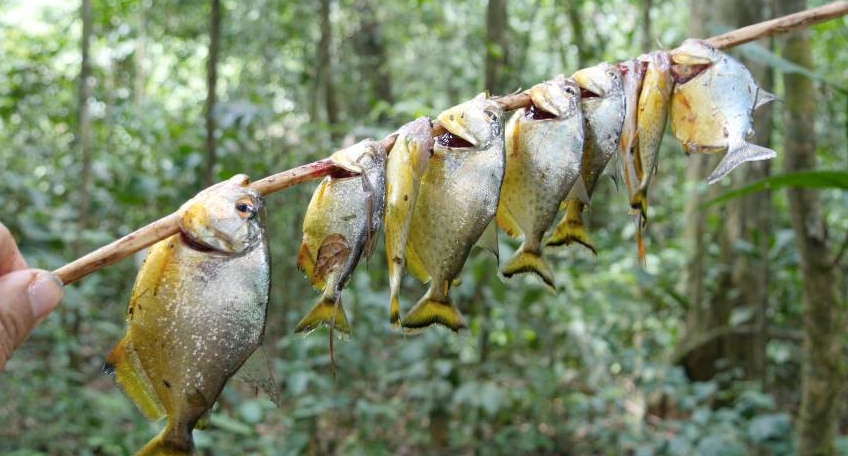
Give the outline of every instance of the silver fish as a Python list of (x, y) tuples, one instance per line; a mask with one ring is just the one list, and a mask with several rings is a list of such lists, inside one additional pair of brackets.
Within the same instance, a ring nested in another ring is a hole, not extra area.
[(346, 335), (350, 333), (350, 325), (341, 303), (341, 291), (348, 283), (356, 266), (363, 255), (371, 255), (382, 223), (385, 195), (385, 171), (386, 153), (378, 141), (365, 140), (333, 154), (330, 159), (338, 166), (358, 175), (350, 177), (326, 177), (315, 191), (306, 212), (303, 227), (303, 237), (297, 263), (310, 279), (314, 287), (324, 290), (318, 302), (296, 326), (295, 332), (309, 332), (324, 323)]
[(583, 112), (585, 136), (583, 154), (581, 162), (581, 179), (578, 179), (564, 202), (566, 213), (546, 242), (548, 246), (566, 245), (577, 242), (596, 252), (586, 232), (582, 217), (582, 211), (591, 198), (597, 182), (610, 160), (618, 151), (625, 113), (625, 99), (620, 70), (606, 62), (601, 64), (578, 71), (571, 76), (581, 88), (581, 105)]
[(438, 138), (420, 189), (413, 217), (406, 253), (407, 265), (411, 273), (421, 280), (430, 282), (429, 290), (403, 319), (402, 326), (408, 329), (422, 328), (435, 323), (441, 324), (456, 331), (467, 326), (462, 316), (450, 298), (449, 287), (461, 271), (471, 249), (493, 219), (497, 208), (504, 169), (503, 109), (483, 93), (473, 99), (442, 112), (437, 118), (448, 132)]
[(702, 40), (688, 39), (678, 48), (670, 52), (674, 64), (672, 69), (676, 84), (672, 95), (671, 120), (674, 135), (682, 142), (687, 153), (707, 153), (728, 152), (708, 178), (710, 184), (717, 182), (737, 166), (745, 162), (771, 159), (776, 156), (776, 151), (747, 142), (754, 134), (752, 114), (756, 108), (775, 99), (773, 95), (759, 88), (749, 71), (741, 63)]
[(538, 275), (549, 289), (555, 290), (554, 276), (542, 255), (542, 237), (555, 219), (560, 204), (580, 176), (580, 164), (584, 143), (583, 118), (580, 106), (580, 87), (573, 81), (560, 74), (555, 79), (538, 84), (529, 90), (532, 103), (530, 107), (516, 111), (506, 127), (506, 168), (497, 215), (498, 225), (512, 237), (525, 236), (522, 245), (500, 270), (506, 278), (524, 272), (532, 272)]

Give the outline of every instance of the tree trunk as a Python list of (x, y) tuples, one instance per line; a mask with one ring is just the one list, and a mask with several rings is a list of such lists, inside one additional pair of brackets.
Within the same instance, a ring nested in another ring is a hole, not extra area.
[[(686, 269), (686, 292), (691, 304), (687, 317), (686, 342), (702, 339), (702, 335), (729, 325), (734, 311), (748, 311), (751, 316), (747, 324), (753, 324), (762, 331), (742, 335), (730, 332), (720, 337), (710, 338), (703, 345), (691, 350), (682, 361), (691, 379), (708, 380), (717, 373), (717, 363), (721, 358), (730, 361), (732, 366), (743, 367), (746, 378), (764, 381), (765, 360), (768, 265), (769, 213), (771, 198), (769, 192), (750, 195), (729, 202), (725, 205), (717, 235), (720, 245), (720, 263), (711, 267), (718, 268), (719, 273), (712, 294), (704, 285), (706, 239), (706, 215), (700, 207), (705, 197), (715, 194), (720, 187), (716, 186), (704, 194), (691, 196), (686, 203), (687, 221), (684, 234), (690, 253)], [(754, 0), (742, 6), (735, 2), (726, 0), (719, 2), (691, 2), (691, 35), (704, 37), (710, 34), (709, 28), (714, 25), (736, 28), (769, 18), (766, 0)], [(769, 174), (769, 162), (748, 163), (732, 174), (730, 179), (739, 184), (762, 178)], [(771, 106), (759, 109), (755, 117), (756, 143), (769, 146), (772, 126)], [(715, 167), (718, 157), (690, 157), (691, 164), (687, 169), (687, 178), (703, 181), (705, 174)], [(746, 62), (763, 89), (771, 90), (771, 69), (752, 62)], [(756, 248), (756, 253), (739, 253), (737, 246), (746, 243)], [(768, 41), (760, 44), (768, 46)]]
[(147, 0), (143, 0), (138, 3), (139, 12), (138, 15), (138, 35), (135, 42), (134, 62), (135, 70), (135, 74), (133, 80), (133, 98), (136, 108), (140, 108), (143, 99), (144, 101), (147, 72), (146, 66), (147, 32), (147, 18), (146, 14), (148, 6)]
[(651, 26), (651, 20), (650, 13), (652, 1), (650, 0), (643, 0), (642, 7), (642, 21), (641, 25), (642, 31), (642, 46), (641, 44), (642, 52), (646, 53), (651, 51), (653, 47), (652, 45)]
[[(359, 94), (364, 96), (364, 104), (365, 108), (363, 114), (367, 114), (374, 100), (380, 101), (389, 106), (394, 104), (391, 75), (389, 69), (385, 38), (383, 33), (374, 8), (369, 0), (364, 0), (359, 8), (360, 12), (360, 29), (356, 36), (357, 52), (360, 56), (359, 65), (361, 76), (369, 85), (368, 90), (363, 91)], [(383, 112), (378, 120), (383, 121), (387, 120)]]
[(331, 130), (331, 135), (335, 141), (339, 135), (334, 128), (338, 122), (338, 112), (336, 101), (332, 75), (331, 47), (332, 45), (332, 26), (330, 14), (332, 0), (321, 0), (320, 9), (320, 38), (317, 50), (317, 61), (318, 67), (316, 71), (316, 83), (324, 97), (324, 104), (327, 122)]
[(220, 0), (211, 0), (211, 7), (209, 27), (209, 53), (207, 63), (207, 95), (205, 105), (205, 115), (206, 137), (205, 147), (206, 151), (206, 165), (204, 177), (204, 186), (211, 186), (215, 181), (216, 149), (217, 145), (216, 134), (216, 123), (215, 112), (217, 100), (216, 88), (218, 75), (217, 71), (220, 49), (221, 17)]
[[(803, 364), (801, 386), (801, 404), (798, 426), (799, 437), (798, 446), (800, 455), (823, 456), (834, 454), (834, 438), (843, 372), (843, 358), (841, 350), (843, 311), (838, 296), (838, 274), (828, 239), (827, 228), (818, 192), (809, 189), (789, 188), (787, 192), (802, 272), (804, 304), (803, 324), (805, 335), (803, 350)], [(790, 89), (785, 92), (785, 138), (784, 171), (789, 172), (815, 168), (816, 158), (815, 138), (813, 134), (816, 112), (816, 91), (809, 77), (788, 72), (784, 77), (784, 86)], [(782, 57), (808, 69), (813, 69), (812, 52), (807, 31), (801, 30), (788, 35)], [(785, 13), (805, 9), (805, 0), (780, 0)]]
[(569, 0), (566, 7), (566, 11), (569, 21), (571, 27), (572, 43), (577, 49), (577, 67), (582, 68), (589, 64), (592, 60), (593, 54), (585, 37), (583, 26), (583, 19), (581, 16), (580, 9), (583, 3), (582, 0)]
[(486, 24), (486, 47), (485, 70), (485, 88), (493, 93), (502, 93), (506, 88), (506, 80), (505, 75), (508, 63), (508, 28), (506, 4), (506, 0), (489, 0), (487, 9)]
[(82, 0), (81, 7), (82, 24), (83, 28), (81, 39), (81, 67), (78, 82), (77, 118), (78, 122), (78, 144), (82, 167), (79, 194), (79, 208), (78, 231), (74, 247), (74, 256), (79, 256), (84, 252), (85, 248), (82, 238), (85, 231), (89, 228), (91, 200), (92, 172), (91, 129), (91, 122), (88, 102), (91, 95), (91, 85), (92, 73), (90, 57), (90, 45), (92, 34), (91, 0)]

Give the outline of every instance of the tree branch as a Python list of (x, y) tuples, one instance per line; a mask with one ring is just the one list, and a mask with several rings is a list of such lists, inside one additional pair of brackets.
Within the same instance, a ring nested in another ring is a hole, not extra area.
[[(173, 213), (76, 260), (54, 271), (64, 284), (70, 284), (93, 272), (127, 257), (134, 253), (178, 232), (178, 215)], [(833, 19), (848, 14), (848, 1), (838, 1), (829, 4), (745, 27), (708, 39), (709, 43), (721, 49), (725, 49), (764, 37), (788, 32), (798, 28), (806, 27)], [(325, 159), (269, 176), (253, 183), (252, 187), (264, 195), (270, 194), (300, 183), (326, 176), (336, 170), (332, 163)], [(530, 106), (530, 96), (522, 92), (501, 97), (496, 100), (506, 112)], [(388, 152), (394, 144), (397, 135), (393, 134), (380, 142)], [(444, 133), (444, 128), (436, 123), (433, 130), (434, 136)]]

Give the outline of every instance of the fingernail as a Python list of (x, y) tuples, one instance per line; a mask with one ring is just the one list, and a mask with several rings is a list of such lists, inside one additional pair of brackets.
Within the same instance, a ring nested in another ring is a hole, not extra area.
[(28, 288), (28, 293), (31, 310), (36, 320), (40, 320), (46, 316), (57, 306), (63, 295), (63, 289), (61, 281), (53, 274), (46, 272), (40, 272)]

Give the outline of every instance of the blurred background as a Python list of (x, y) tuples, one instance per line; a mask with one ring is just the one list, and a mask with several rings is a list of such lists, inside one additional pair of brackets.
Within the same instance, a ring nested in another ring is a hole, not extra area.
[[(844, 383), (848, 192), (834, 189), (765, 191), (704, 208), (701, 203), (747, 182), (803, 168), (844, 171), (848, 165), (848, 28), (841, 18), (788, 37), (764, 40), (734, 49), (764, 87), (784, 99), (757, 112), (757, 142), (780, 152), (775, 161), (744, 165), (724, 182), (707, 189), (703, 177), (715, 166), (715, 157), (687, 157), (668, 131), (651, 195), (647, 267), (640, 270), (626, 196), (605, 177), (594, 197), (588, 222), (599, 256), (577, 246), (552, 254), (559, 291), (555, 296), (532, 279), (499, 280), (492, 256), (472, 253), (454, 296), (472, 328), (458, 336), (439, 327), (407, 338), (390, 329), (387, 317), (388, 287), (383, 250), (360, 265), (344, 298), (354, 328), (351, 340), (335, 344), (338, 378), (331, 375), (325, 329), (303, 339), (291, 329), (318, 297), (295, 267), (302, 217), (315, 183), (304, 184), (267, 198), (274, 272), (266, 340), (284, 407), (232, 380), (215, 407), (209, 429), (194, 432), (199, 454), (346, 454), (727, 455), (848, 454), (848, 413)], [(713, 1), (655, 0), (471, 0), (467, 2), (347, 0), (0, 0), (0, 219), (14, 234), (31, 266), (52, 269), (172, 211), (206, 185), (243, 171), (256, 178), (314, 160), (366, 136), (381, 138), (417, 115), (433, 115), (484, 90), (506, 94), (563, 72), (677, 45), (688, 36), (703, 37), (825, 2), (790, 0)], [(104, 269), (67, 289), (63, 305), (41, 325), (8, 364), (0, 382), (0, 453), (7, 455), (116, 455), (133, 453), (158, 432), (163, 423), (148, 423), (101, 368), (108, 350), (123, 336), (126, 305), (141, 256)], [(424, 292), (424, 286), (407, 276), (402, 297), (405, 310)], [(509, 256), (518, 244), (501, 235), (501, 259)]]

